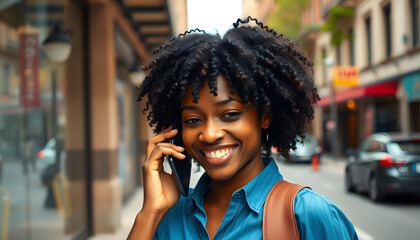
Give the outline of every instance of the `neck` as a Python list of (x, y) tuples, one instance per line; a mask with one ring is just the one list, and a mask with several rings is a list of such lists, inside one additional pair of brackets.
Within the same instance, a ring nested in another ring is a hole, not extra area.
[(243, 187), (261, 172), (265, 167), (260, 154), (255, 160), (251, 161), (246, 165), (232, 177), (228, 179), (224, 180), (211, 180), (211, 185), (209, 189), (206, 194), (205, 199), (210, 202), (224, 204), (229, 203), (232, 195), (235, 191)]

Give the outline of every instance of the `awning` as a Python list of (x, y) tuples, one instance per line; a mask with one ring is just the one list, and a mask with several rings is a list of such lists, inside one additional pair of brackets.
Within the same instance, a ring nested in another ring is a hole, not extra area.
[[(351, 99), (354, 100), (359, 99), (365, 97), (375, 97), (394, 96), (396, 93), (399, 84), (395, 81), (391, 81), (393, 82), (388, 82), (374, 85), (366, 86), (359, 87), (344, 91), (336, 93), (335, 98), (336, 103), (340, 103)], [(331, 96), (321, 97), (323, 98), (314, 106), (322, 106), (329, 105), (331, 101)]]

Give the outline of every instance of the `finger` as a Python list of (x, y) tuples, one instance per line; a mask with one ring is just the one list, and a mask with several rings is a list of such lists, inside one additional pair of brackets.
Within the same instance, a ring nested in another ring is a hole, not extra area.
[(167, 128), (161, 131), (162, 132), (168, 132), (172, 130), (173, 129), (173, 125), (172, 125)]
[(153, 137), (149, 140), (149, 143), (151, 143), (155, 145), (166, 140), (167, 139), (175, 137), (178, 132), (178, 130), (176, 129), (171, 130), (166, 132), (161, 132), (157, 135)]
[[(174, 144), (163, 142), (155, 146), (155, 148), (151, 151), (158, 151), (165, 148), (170, 148), (174, 150), (174, 151), (181, 152), (185, 151), (185, 148), (180, 146), (178, 146)], [(159, 163), (158, 170), (163, 169), (163, 162), (164, 161), (159, 161)], [(151, 157), (151, 156), (150, 156), (145, 160), (148, 161)], [(175, 157), (180, 158), (180, 157), (175, 156)], [(163, 160), (163, 156), (164, 157), (163, 155), (162, 160)], [(166, 155), (165, 153), (164, 155)]]
[(169, 139), (175, 137), (178, 131), (177, 129), (173, 129), (175, 130), (170, 130), (167, 132), (162, 132), (150, 139), (149, 140), (147, 146), (147, 152), (146, 156), (149, 156), (150, 154), (157, 144), (158, 144), (165, 141), (167, 139)]
[(156, 146), (171, 148), (177, 151), (182, 152), (186, 149), (185, 148), (181, 146), (176, 145), (171, 143), (163, 142), (159, 143)]
[(149, 159), (153, 161), (154, 160), (159, 160), (166, 156), (171, 155), (179, 159), (184, 159), (185, 157), (185, 155), (180, 152), (180, 147), (174, 145), (170, 147), (161, 146), (164, 144), (159, 144), (152, 153)]
[(178, 159), (184, 159), (186, 156), (180, 152), (179, 151), (179, 147), (174, 146), (172, 147), (166, 147), (161, 145), (163, 144), (159, 144), (152, 152), (149, 158), (145, 163), (145, 167), (153, 171), (158, 171), (162, 169), (161, 166), (162, 165), (164, 156), (172, 155), (174, 157)]

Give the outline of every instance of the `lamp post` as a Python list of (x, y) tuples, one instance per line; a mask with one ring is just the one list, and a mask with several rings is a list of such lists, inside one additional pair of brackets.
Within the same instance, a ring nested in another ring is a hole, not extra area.
[(60, 25), (56, 25), (50, 34), (43, 43), (45, 50), (47, 56), (49, 60), (55, 63), (61, 63), (65, 61), (66, 61), (69, 56), (71, 51), (72, 43)]
[[(329, 118), (331, 130), (331, 139), (330, 143), (333, 156), (337, 157), (338, 155), (338, 145), (337, 143), (338, 139), (337, 132), (338, 134), (337, 127), (338, 126), (337, 119), (338, 119), (337, 114), (337, 105), (335, 99), (335, 93), (334, 78), (330, 83), (330, 96), (331, 100), (330, 105), (330, 114)], [(323, 59), (324, 71), (324, 77), (327, 78), (327, 76), (326, 72), (327, 68), (333, 66), (334, 64), (334, 59), (328, 57)]]
[(129, 71), (129, 79), (132, 84), (137, 87), (139, 87), (144, 80), (145, 79), (145, 75), (144, 71), (140, 68), (140, 63), (138, 59), (136, 59), (133, 63), (133, 64)]
[[(56, 25), (53, 29), (49, 36), (44, 40), (43, 44), (47, 57), (51, 62), (56, 63), (62, 63), (66, 61), (70, 55), (72, 43), (71, 41), (65, 33), (60, 25)], [(58, 138), (57, 131), (57, 73), (54, 68), (51, 73), (51, 79), (52, 99), (51, 110), (52, 134), (56, 142), (55, 153), (55, 158), (54, 175), (59, 171), (60, 167), (61, 142)], [(55, 207), (55, 203), (52, 190), (51, 184), (49, 184), (46, 201), (45, 202), (45, 207)], [(52, 176), (51, 181), (54, 176)]]

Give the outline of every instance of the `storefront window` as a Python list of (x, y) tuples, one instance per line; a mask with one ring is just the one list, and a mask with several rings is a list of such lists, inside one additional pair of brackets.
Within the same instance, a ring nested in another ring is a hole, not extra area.
[[(59, 25), (65, 27), (68, 18), (67, 7), (73, 6), (63, 0), (55, 0), (48, 3), (32, 0), (10, 0), (0, 2), (0, 144), (0, 226), (2, 239), (70, 239), (86, 229), (85, 215), (79, 216), (82, 221), (72, 227), (69, 220), (76, 214), (80, 214), (76, 209), (85, 209), (85, 182), (75, 185), (68, 180), (66, 137), (66, 117), (69, 113), (66, 109), (66, 64), (52, 63), (47, 57), (42, 43), (50, 33), (53, 27)], [(74, 202), (70, 189), (78, 189), (80, 201)], [(82, 129), (72, 129), (77, 132)]]
[(118, 156), (118, 176), (121, 181), (123, 196), (123, 200), (127, 200), (135, 190), (136, 186), (136, 176), (138, 167), (136, 164), (136, 159), (137, 159), (135, 150), (137, 141), (135, 133), (136, 125), (136, 118), (132, 117), (139, 113), (136, 110), (137, 103), (131, 99), (135, 99), (135, 88), (128, 80), (128, 66), (121, 60), (117, 62), (117, 78), (115, 82), (118, 117), (118, 150), (117, 148)]

